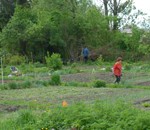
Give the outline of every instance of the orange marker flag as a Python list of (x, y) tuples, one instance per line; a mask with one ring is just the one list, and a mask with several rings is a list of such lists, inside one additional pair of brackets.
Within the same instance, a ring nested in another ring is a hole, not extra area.
[(64, 100), (62, 103), (62, 105), (63, 107), (67, 107), (68, 105), (68, 103)]

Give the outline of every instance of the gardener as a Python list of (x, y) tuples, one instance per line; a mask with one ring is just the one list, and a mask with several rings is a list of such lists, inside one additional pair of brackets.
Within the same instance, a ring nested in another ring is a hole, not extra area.
[(113, 72), (116, 78), (115, 83), (119, 83), (121, 79), (122, 73), (122, 58), (120, 57), (118, 57), (116, 62), (113, 67)]
[(85, 63), (87, 62), (89, 54), (89, 51), (87, 47), (83, 48), (82, 52)]

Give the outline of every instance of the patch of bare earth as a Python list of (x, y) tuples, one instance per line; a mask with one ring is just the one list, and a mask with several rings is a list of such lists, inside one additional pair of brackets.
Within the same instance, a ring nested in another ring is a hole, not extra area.
[(143, 82), (137, 83), (137, 85), (146, 86), (150, 86), (150, 81), (147, 81)]
[(61, 77), (62, 81), (67, 82), (73, 81), (80, 82), (89, 82), (93, 80), (103, 80), (109, 82), (113, 82), (114, 78), (111, 72), (110, 73), (108, 72), (106, 73), (79, 73), (75, 74), (63, 75)]
[(17, 105), (17, 106), (10, 105), (0, 104), (0, 112), (14, 112), (19, 110), (25, 108), (25, 107)]
[(145, 110), (150, 110), (150, 106), (147, 106), (147, 107), (142, 104), (148, 103), (146, 104), (150, 104), (150, 99), (142, 99), (140, 100), (139, 100), (135, 102), (134, 101), (134, 105), (138, 108)]

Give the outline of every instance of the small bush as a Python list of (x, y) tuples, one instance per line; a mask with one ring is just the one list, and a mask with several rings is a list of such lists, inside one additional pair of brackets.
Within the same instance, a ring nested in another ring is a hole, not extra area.
[(51, 77), (51, 79), (50, 84), (53, 85), (60, 85), (61, 84), (60, 75), (56, 74), (53, 74)]
[(93, 87), (98, 88), (102, 87), (106, 87), (106, 82), (101, 80), (98, 80), (94, 81)]
[(11, 89), (17, 89), (18, 88), (18, 84), (14, 82), (12, 82), (8, 84), (8, 87)]
[(127, 70), (131, 70), (132, 66), (128, 63), (125, 63), (127, 64), (124, 64), (124, 69)]
[(73, 63), (72, 65), (71, 63), (71, 68), (76, 68), (77, 67), (77, 63)]
[(22, 88), (30, 88), (32, 84), (30, 81), (25, 81), (21, 83), (20, 86)]
[(97, 65), (99, 65), (103, 64), (104, 60), (101, 54), (97, 59), (96, 62)]
[(25, 63), (21, 64), (20, 69), (21, 67), (21, 71), (22, 73), (26, 73), (30, 72), (28, 73), (34, 72), (34, 64), (30, 62), (28, 63), (30, 64), (23, 64)]
[(44, 67), (44, 64), (43, 64), (39, 62), (35, 62), (34, 65), (36, 67)]
[(48, 82), (47, 81), (39, 80), (34, 83), (37, 85), (44, 86), (48, 86)]
[(21, 64), (26, 62), (24, 61), (26, 61), (24, 56), (14, 55), (10, 57), (9, 62), (10, 65), (20, 65)]
[(110, 67), (106, 67), (106, 72), (112, 72), (112, 68)]
[(144, 103), (141, 105), (145, 107), (150, 107), (150, 103), (146, 103), (148, 102)]
[(0, 90), (8, 90), (9, 88), (9, 86), (5, 84), (4, 85), (0, 85)]
[(56, 54), (54, 53), (50, 56), (48, 52), (47, 55), (45, 58), (47, 66), (55, 70), (61, 69), (63, 64), (62, 60), (61, 59), (60, 54)]

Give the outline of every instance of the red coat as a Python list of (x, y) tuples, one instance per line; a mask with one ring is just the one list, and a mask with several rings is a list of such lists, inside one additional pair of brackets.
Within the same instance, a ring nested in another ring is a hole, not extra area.
[(116, 62), (113, 67), (113, 69), (114, 75), (119, 76), (121, 76), (122, 72), (122, 66), (121, 62)]

